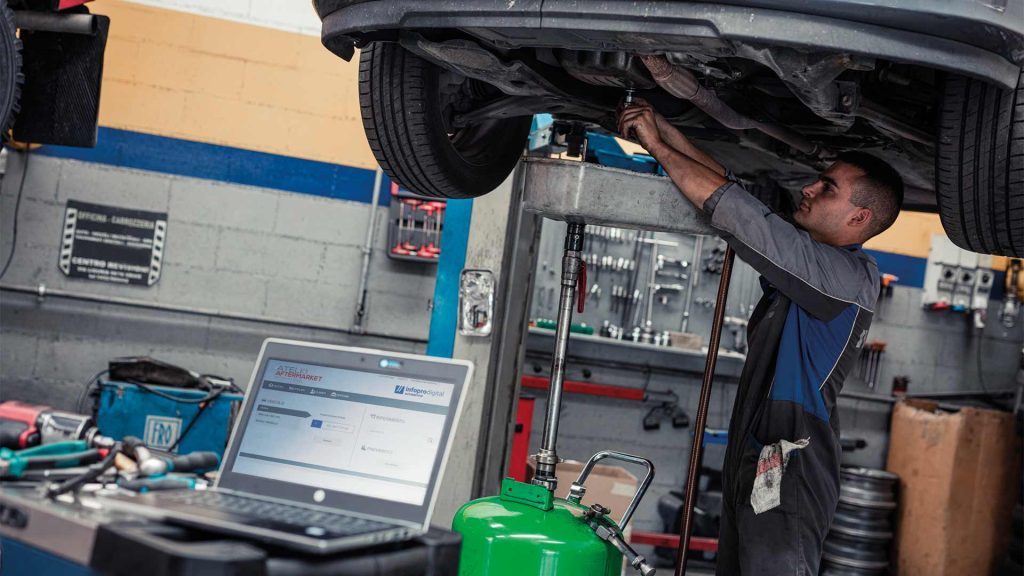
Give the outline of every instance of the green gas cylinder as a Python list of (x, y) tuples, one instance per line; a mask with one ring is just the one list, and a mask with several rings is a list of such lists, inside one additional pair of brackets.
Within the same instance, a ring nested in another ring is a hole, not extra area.
[(482, 498), (465, 504), (455, 515), (452, 529), (463, 536), (459, 576), (620, 576), (624, 557), (612, 544), (598, 537), (584, 519), (587, 507), (572, 501), (554, 497), (551, 491), (541, 486), (522, 483), (507, 477), (503, 482), (499, 496)]

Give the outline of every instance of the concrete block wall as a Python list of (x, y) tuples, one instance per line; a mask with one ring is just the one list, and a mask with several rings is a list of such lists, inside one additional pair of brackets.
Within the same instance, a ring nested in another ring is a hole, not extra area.
[[(990, 300), (985, 327), (980, 330), (973, 327), (971, 318), (960, 313), (928, 311), (921, 307), (922, 289), (907, 287), (895, 287), (892, 297), (880, 299), (868, 340), (880, 340), (888, 343), (878, 371), (877, 386), (870, 388), (866, 379), (855, 373), (845, 382), (844, 391), (891, 397), (893, 379), (898, 376), (910, 377), (908, 394), (983, 392), (1014, 389), (1024, 341), (1024, 328), (1019, 321), (1013, 328), (1007, 328), (1000, 324), (999, 317), (1002, 301)], [(844, 454), (844, 464), (883, 468), (887, 454), (889, 421), (891, 414), (889, 407), (868, 401), (842, 398), (839, 417), (844, 436), (865, 438), (868, 448)]]
[[(0, 281), (2, 285), (65, 291), (100, 299), (193, 309), (211, 314), (179, 314), (49, 297), (42, 299), (0, 291), (0, 347), (4, 351), (0, 371), (0, 398), (16, 398), (71, 408), (77, 388), (114, 356), (150, 354), (201, 372), (214, 372), (246, 383), (261, 339), (271, 335), (367, 343), (403, 351), (422, 351), (427, 337), (435, 271), (427, 265), (389, 260), (386, 255), (386, 208), (377, 208), (378, 224), (369, 282), (367, 330), (374, 338), (356, 338), (344, 333), (352, 328), (363, 246), (370, 209), (368, 204), (31, 155), (18, 216), (18, 242), (10, 268)], [(158, 284), (148, 288), (66, 278), (56, 266), (65, 205), (68, 199), (168, 213), (169, 220), (163, 270)], [(12, 152), (0, 196), (0, 253), (5, 257), (10, 248), (15, 199), (26, 157)], [(252, 317), (266, 322), (224, 321), (218, 314)], [(231, 333), (237, 333), (243, 346), (232, 345)]]
[[(66, 407), (65, 387), (73, 389), (112, 356), (152, 352), (200, 371), (221, 371), (243, 381), (262, 336), (278, 334), (340, 342), (351, 325), (368, 205), (290, 193), (277, 188), (360, 199), (377, 165), (363, 135), (357, 92), (357, 64), (342, 61), (320, 45), (318, 17), (307, 0), (107, 0), (89, 5), (92, 12), (111, 17), (100, 103), (100, 144), (94, 151), (48, 149), (48, 157), (33, 155), (19, 215), (18, 249), (3, 284), (47, 287), (109, 300), (118, 299), (266, 319), (263, 324), (227, 322), (214, 316), (179, 315), (52, 298), (40, 302), (8, 292), (0, 293), (0, 341), (5, 349), (0, 375), (0, 398), (18, 393)], [(56, 249), (64, 207), (68, 198), (125, 207), (168, 212), (170, 219), (162, 280), (149, 290), (64, 279), (56, 269)], [(368, 329), (382, 334), (384, 344), (400, 349), (421, 349), (426, 336), (434, 270), (386, 261), (376, 252), (370, 287)], [(20, 181), (21, 156), (14, 154), (0, 200), (0, 242), (10, 242), (14, 195), (11, 184)], [(236, 333), (244, 349), (226, 367), (220, 359), (233, 338), (206, 336)], [(331, 178), (318, 188), (293, 183), (308, 169)], [(122, 331), (107, 332), (105, 315), (140, 319)], [(44, 356), (44, 362), (11, 360), (33, 354)], [(173, 176), (168, 173), (222, 178), (218, 181)], [(67, 350), (67, 359), (51, 357), (54, 350)], [(381, 225), (377, 242), (383, 247), (385, 230)], [(59, 159), (78, 156), (97, 163)], [(238, 180), (266, 187), (235, 185)], [(166, 173), (125, 168), (154, 168)]]

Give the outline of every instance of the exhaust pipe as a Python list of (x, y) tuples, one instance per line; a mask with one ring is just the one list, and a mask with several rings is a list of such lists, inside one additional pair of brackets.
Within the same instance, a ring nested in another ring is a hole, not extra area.
[(757, 130), (805, 154), (816, 157), (825, 152), (821, 147), (808, 140), (803, 136), (777, 124), (759, 122), (741, 114), (719, 99), (715, 93), (703, 87), (692, 73), (682, 67), (673, 65), (664, 56), (642, 55), (640, 58), (651, 74), (656, 83), (672, 95), (690, 102), (726, 127), (735, 130)]

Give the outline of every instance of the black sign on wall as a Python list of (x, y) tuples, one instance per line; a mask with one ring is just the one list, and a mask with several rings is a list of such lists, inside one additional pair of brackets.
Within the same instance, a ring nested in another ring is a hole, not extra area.
[(159, 280), (167, 225), (167, 214), (121, 208), (67, 200), (58, 268), (67, 276), (123, 284), (152, 286)]

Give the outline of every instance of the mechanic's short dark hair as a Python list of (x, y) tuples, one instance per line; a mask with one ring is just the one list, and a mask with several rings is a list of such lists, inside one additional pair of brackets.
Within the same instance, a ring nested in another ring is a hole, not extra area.
[(868, 208), (872, 211), (873, 217), (868, 233), (870, 237), (876, 236), (890, 227), (896, 220), (904, 199), (904, 184), (901, 176), (890, 164), (870, 154), (859, 151), (848, 151), (839, 155), (836, 160), (857, 167), (864, 173), (851, 197), (851, 201), (855, 206)]

